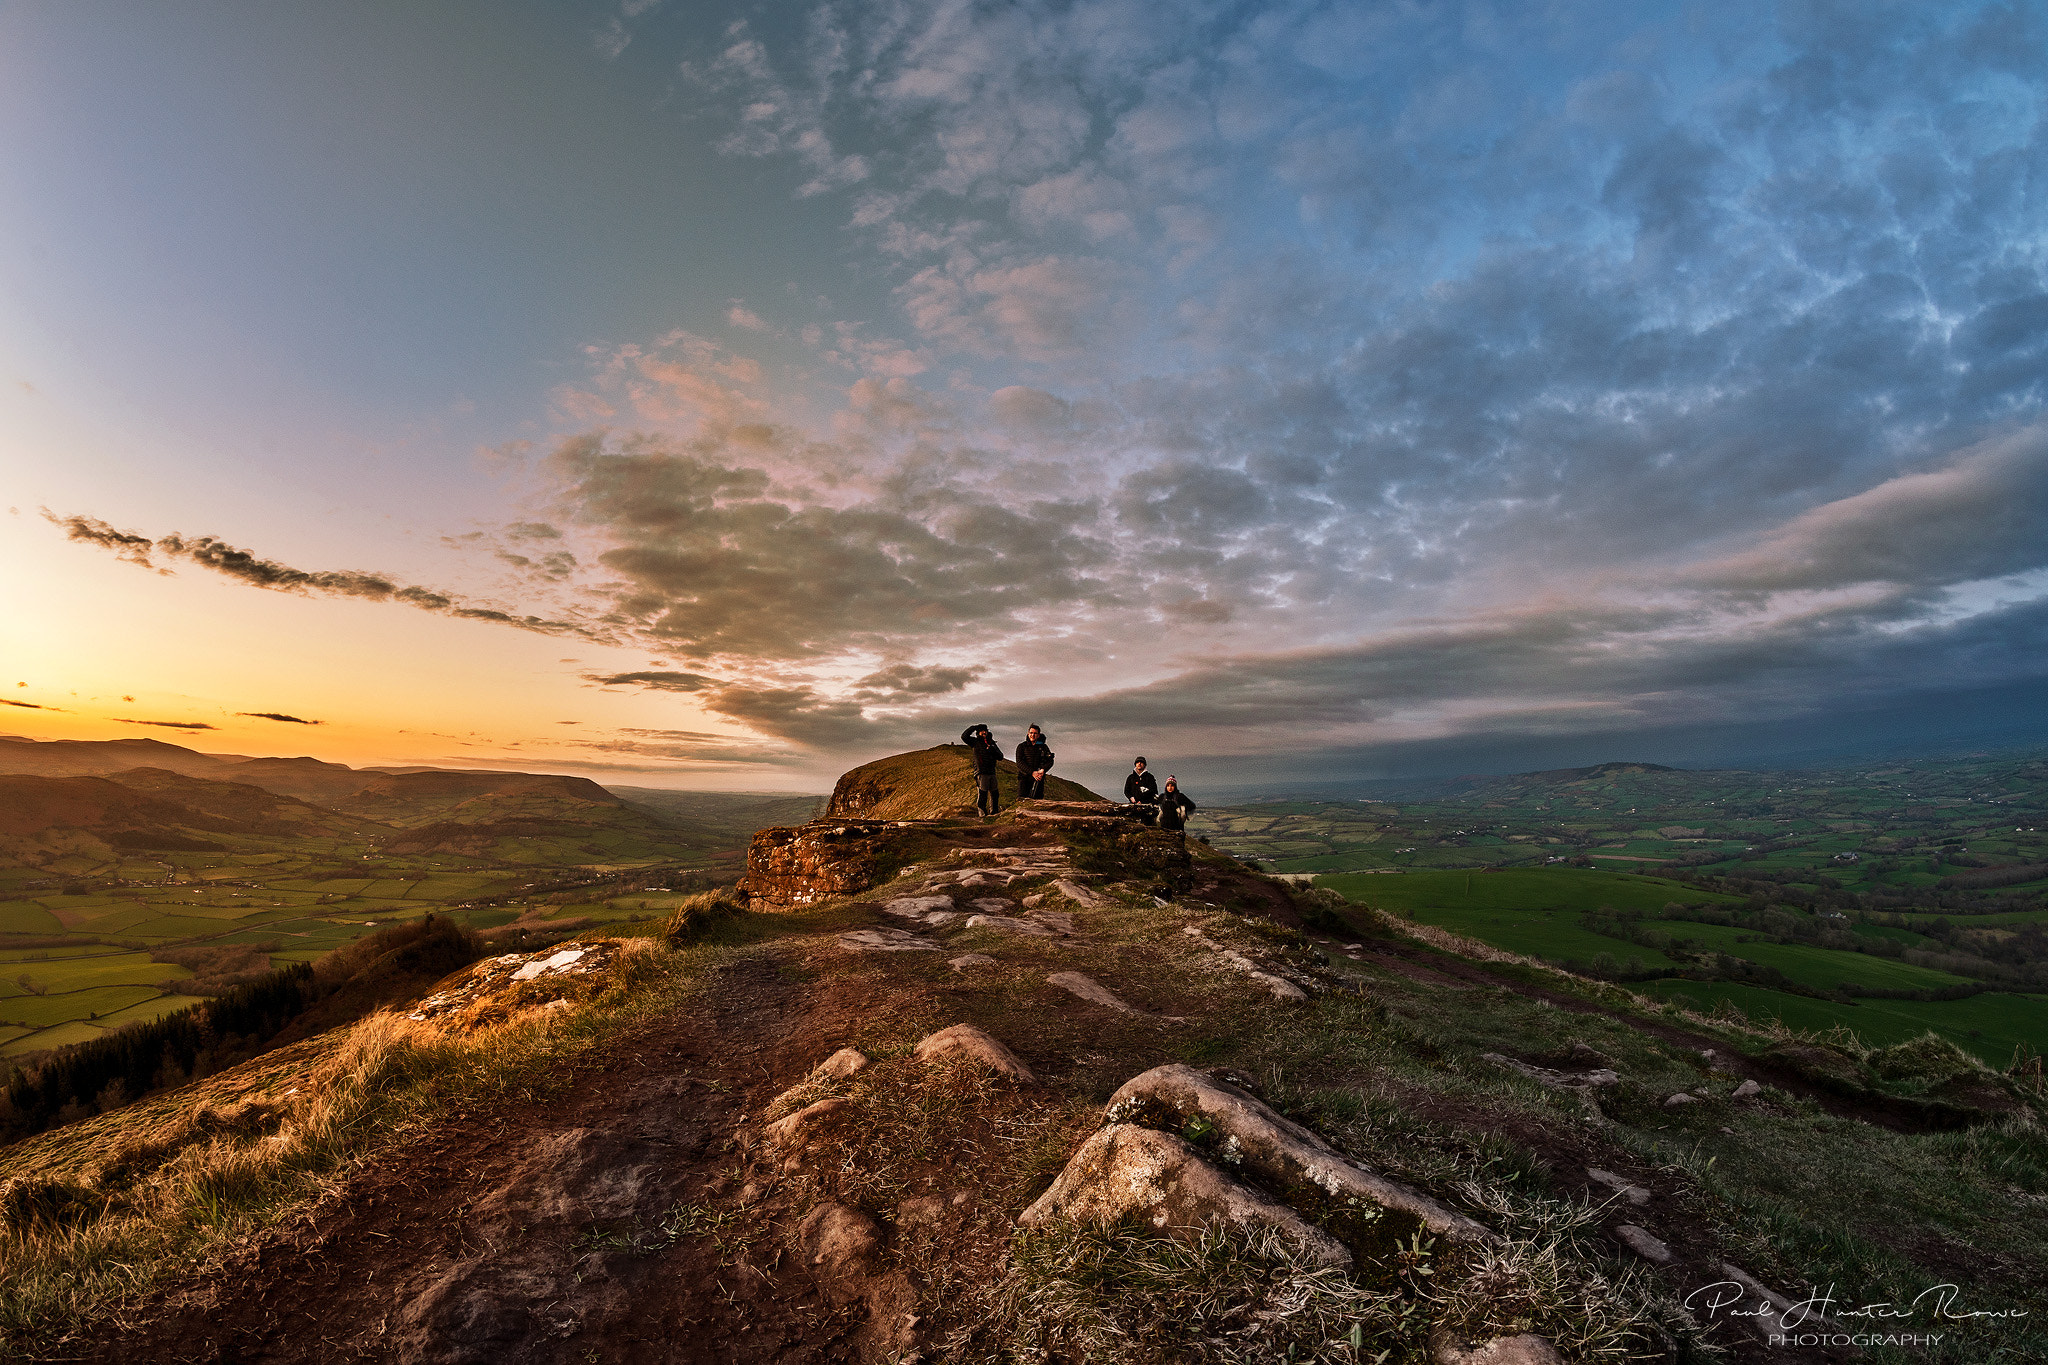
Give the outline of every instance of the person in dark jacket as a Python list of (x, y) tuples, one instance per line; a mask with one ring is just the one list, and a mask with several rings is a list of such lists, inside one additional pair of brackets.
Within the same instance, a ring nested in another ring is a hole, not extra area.
[(1125, 779), (1124, 794), (1130, 804), (1141, 806), (1140, 817), (1145, 823), (1152, 823), (1157, 817), (1158, 788), (1156, 780), (1147, 770), (1147, 759), (1140, 755), (1134, 761), (1133, 772)]
[(975, 765), (977, 788), (976, 809), (983, 816), (994, 817), (999, 811), (999, 797), (997, 779), (1002, 754), (1001, 747), (984, 723), (967, 727), (962, 733), (962, 742), (969, 746)]
[(1176, 777), (1169, 775), (1159, 798), (1159, 824), (1162, 829), (1185, 830), (1186, 818), (1196, 810), (1196, 804), (1178, 789)]
[(1028, 728), (1027, 737), (1017, 748), (1015, 758), (1017, 769), (1017, 800), (1043, 797), (1047, 771), (1053, 766), (1054, 753), (1045, 742), (1041, 728), (1035, 723)]

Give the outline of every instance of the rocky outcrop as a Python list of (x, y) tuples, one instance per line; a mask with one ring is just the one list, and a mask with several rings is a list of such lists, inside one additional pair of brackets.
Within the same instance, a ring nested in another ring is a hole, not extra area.
[[(826, 809), (827, 817), (903, 820), (941, 819), (973, 814), (976, 790), (973, 760), (965, 745), (951, 744), (882, 758), (851, 770), (839, 778)], [(1049, 774), (1045, 785), (1048, 800), (1098, 802), (1102, 799), (1080, 785)], [(1016, 788), (1016, 765), (1006, 760), (1001, 763), (998, 778), (1004, 808), (1010, 808)]]
[(959, 1024), (929, 1035), (917, 1044), (913, 1056), (928, 1062), (954, 1057), (961, 1057), (980, 1063), (995, 1072), (1026, 1084), (1035, 1084), (1037, 1078), (1027, 1065), (1000, 1042), (979, 1028), (965, 1024)]
[(1161, 1230), (1185, 1231), (1217, 1224), (1243, 1230), (1271, 1229), (1320, 1264), (1348, 1268), (1352, 1257), (1344, 1245), (1283, 1204), (1236, 1181), (1203, 1158), (1193, 1146), (1177, 1136), (1134, 1125), (1112, 1124), (1089, 1137), (1045, 1194), (1022, 1213), (1018, 1223), (1029, 1228), (1057, 1221), (1114, 1223), (1136, 1217)]
[(1128, 1080), (1111, 1098), (1104, 1115), (1108, 1122), (1134, 1122), (1179, 1131), (1202, 1130), (1221, 1160), (1295, 1201), (1325, 1205), (1356, 1220), (1385, 1223), (1376, 1233), (1399, 1240), (1418, 1226), (1447, 1241), (1472, 1243), (1491, 1240), (1493, 1236), (1473, 1220), (1341, 1156), (1308, 1129), (1285, 1118), (1243, 1090), (1184, 1064), (1169, 1064)]
[(896, 828), (887, 822), (855, 820), (823, 820), (800, 826), (771, 827), (755, 833), (749, 847), (746, 873), (737, 887), (755, 911), (771, 911), (812, 905), (836, 897), (856, 894), (876, 884), (892, 870), (888, 854)]

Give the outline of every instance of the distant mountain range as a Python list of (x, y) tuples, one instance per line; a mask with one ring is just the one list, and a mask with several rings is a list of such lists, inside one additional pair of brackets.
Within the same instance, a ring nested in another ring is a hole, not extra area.
[(498, 840), (580, 835), (596, 829), (628, 838), (648, 853), (681, 853), (710, 837), (740, 841), (761, 824), (815, 810), (819, 798), (726, 797), (721, 794), (630, 792), (632, 800), (584, 778), (530, 773), (426, 768), (356, 768), (309, 758), (269, 758), (203, 753), (153, 739), (45, 741), (0, 737), (0, 862), (39, 862), (83, 835), (111, 849), (199, 850), (214, 847), (214, 836), (365, 836), (392, 853), (413, 854), (441, 850), (469, 855), (487, 854)]

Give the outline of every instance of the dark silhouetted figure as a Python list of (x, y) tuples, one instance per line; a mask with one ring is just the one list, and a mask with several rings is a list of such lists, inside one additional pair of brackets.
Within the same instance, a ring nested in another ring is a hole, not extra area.
[(1177, 779), (1170, 774), (1158, 799), (1159, 813), (1158, 822), (1161, 828), (1172, 830), (1185, 830), (1187, 816), (1196, 811), (1196, 803), (1177, 788)]
[(1040, 727), (1034, 724), (1029, 727), (1026, 739), (1017, 746), (1015, 759), (1018, 770), (1017, 779), (1017, 799), (1043, 798), (1046, 774), (1053, 765), (1055, 755), (1045, 741)]
[(1142, 822), (1152, 824), (1157, 818), (1158, 787), (1156, 780), (1147, 770), (1147, 760), (1142, 756), (1135, 758), (1133, 771), (1125, 780), (1124, 793), (1129, 803), (1143, 808), (1139, 812)]
[(969, 746), (975, 765), (977, 785), (976, 807), (979, 814), (993, 818), (999, 811), (999, 797), (997, 779), (1002, 754), (1001, 748), (985, 724), (968, 726), (962, 733), (962, 742)]

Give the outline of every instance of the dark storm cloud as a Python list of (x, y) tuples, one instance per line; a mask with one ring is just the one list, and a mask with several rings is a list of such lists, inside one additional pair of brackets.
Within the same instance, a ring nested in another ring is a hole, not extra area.
[(324, 722), (317, 720), (310, 720), (282, 713), (270, 712), (243, 712), (235, 714), (243, 717), (264, 719), (279, 722), (307, 725), (318, 725)]
[(120, 723), (143, 726), (192, 731), (213, 730), (218, 728), (209, 723), (195, 722), (137, 720), (121, 718), (114, 718)]

